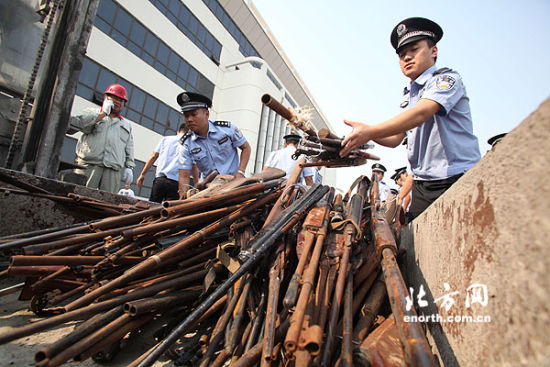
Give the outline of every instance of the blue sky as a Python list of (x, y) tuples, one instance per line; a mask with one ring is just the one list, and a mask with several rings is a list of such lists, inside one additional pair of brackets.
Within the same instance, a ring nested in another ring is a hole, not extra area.
[[(401, 73), (396, 55), (389, 41), (391, 30), (400, 20), (415, 16), (427, 17), (437, 22), (445, 31), (439, 45), (438, 67), (450, 67), (461, 74), (469, 95), (475, 133), (479, 140), (480, 150), (483, 156), (489, 147), (486, 142), (491, 136), (514, 129), (550, 95), (550, 0), (498, 1), (463, 0), (454, 2), (434, 1), (393, 1), (259, 0), (252, 1), (337, 134), (343, 136), (351, 130), (341, 122), (345, 119), (377, 124), (399, 113), (400, 93), (408, 81)], [(373, 151), (390, 171), (407, 164), (405, 148), (388, 149), (377, 146)], [(339, 169), (337, 186), (345, 191), (359, 174), (370, 174), (371, 161), (365, 166)]]

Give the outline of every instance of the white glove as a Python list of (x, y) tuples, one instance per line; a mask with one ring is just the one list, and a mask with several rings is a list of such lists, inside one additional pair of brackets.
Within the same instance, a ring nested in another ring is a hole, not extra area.
[(110, 115), (112, 107), (114, 107), (114, 102), (111, 100), (107, 98), (105, 98), (105, 99), (102, 106), (102, 112), (104, 112), (107, 116)]
[(131, 184), (133, 181), (133, 170), (130, 168), (125, 168), (122, 177), (122, 181), (123, 181), (127, 184)]

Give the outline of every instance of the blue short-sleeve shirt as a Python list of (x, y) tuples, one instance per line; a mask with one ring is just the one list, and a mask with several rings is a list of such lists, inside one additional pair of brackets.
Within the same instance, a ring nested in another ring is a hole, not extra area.
[(411, 130), (407, 131), (407, 144), (408, 156), (415, 179), (422, 180), (435, 180), (444, 179), (465, 172), (481, 159), (477, 137), (473, 133), (473, 129), (469, 103), (465, 88), (460, 75), (456, 72), (448, 68), (436, 69), (435, 64), (422, 74), (404, 90), (403, 100), (401, 106), (404, 110), (416, 105), (420, 99), (429, 99), (438, 103), (442, 107), (439, 111), (422, 124)]
[[(286, 172), (284, 179), (288, 180), (293, 170), (297, 163), (297, 161), (292, 158), (296, 150), (296, 146), (289, 145), (282, 149), (272, 152), (263, 167), (268, 167), (277, 168), (281, 169)], [(304, 167), (299, 178), (303, 179), (310, 176), (314, 176), (314, 171), (317, 170), (313, 167)]]
[(219, 174), (228, 174), (233, 175), (237, 172), (239, 164), (239, 157), (237, 148), (243, 145), (247, 141), (240, 129), (234, 125), (226, 121), (218, 121), (214, 122), (209, 120), (209, 130), (205, 138), (193, 133), (184, 142), (180, 149), (179, 157), (181, 169), (188, 170), (192, 169), (192, 164), (196, 164), (201, 174), (207, 175), (214, 170), (217, 170)]
[(183, 134), (163, 137), (156, 147), (154, 151), (159, 154), (157, 161), (156, 177), (160, 177), (164, 176), (169, 179), (177, 181), (180, 167), (180, 161), (177, 153), (178, 151), (179, 141)]

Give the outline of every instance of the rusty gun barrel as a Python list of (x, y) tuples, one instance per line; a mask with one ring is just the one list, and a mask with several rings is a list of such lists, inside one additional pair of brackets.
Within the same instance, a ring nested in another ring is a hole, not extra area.
[(391, 307), (403, 346), (404, 346), (407, 364), (411, 366), (435, 366), (436, 363), (420, 324), (417, 322), (405, 322), (403, 317), (408, 316), (412, 320), (416, 319), (417, 315), (415, 309), (411, 308), (407, 312), (406, 303), (406, 299), (410, 296), (396, 261), (397, 246), (390, 228), (384, 217), (383, 213), (373, 210), (372, 215), (373, 224), (376, 241), (377, 253), (380, 257), (387, 291)]

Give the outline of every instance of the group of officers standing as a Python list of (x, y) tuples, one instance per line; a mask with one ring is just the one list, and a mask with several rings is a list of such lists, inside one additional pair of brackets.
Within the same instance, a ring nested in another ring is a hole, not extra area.
[[(402, 112), (387, 121), (372, 125), (351, 121), (343, 121), (353, 129), (343, 141), (340, 156), (345, 157), (354, 149), (371, 140), (383, 146), (396, 147), (406, 139), (408, 159), (412, 174), (408, 174), (406, 167), (396, 170), (392, 177), (401, 188), (399, 192), (392, 192), (382, 179), (387, 168), (376, 162), (371, 170), (379, 175), (380, 201), (395, 201), (409, 211), (409, 220), (419, 215), (480, 159), (478, 141), (474, 134), (468, 98), (461, 76), (453, 69), (435, 67), (438, 53), (437, 43), (444, 33), (441, 27), (431, 20), (419, 17), (402, 20), (391, 32), (390, 41), (398, 56), (401, 71), (411, 82), (404, 90), (401, 104)], [(243, 177), (251, 154), (251, 148), (239, 127), (227, 121), (213, 121), (209, 119), (210, 99), (197, 93), (183, 92), (176, 97), (185, 118), (185, 125), (180, 127), (177, 136), (163, 137), (146, 163), (137, 181), (138, 187), (144, 183), (145, 175), (156, 161), (157, 169), (150, 200), (160, 202), (184, 197), (191, 184), (191, 176), (196, 184), (200, 175), (205, 176), (215, 170), (219, 173)], [(84, 172), (88, 178), (88, 186), (116, 193), (121, 178), (128, 184), (132, 183), (134, 162), (131, 126), (119, 115), (127, 99), (126, 89), (116, 84), (106, 88), (102, 109), (98, 112), (72, 118), (82, 126), (83, 134), (77, 145), (77, 163), (86, 167)], [(280, 168), (289, 174), (297, 161), (291, 159), (300, 136), (292, 134), (285, 136), (285, 148), (272, 153), (264, 166)], [(306, 185), (320, 180), (316, 168), (306, 168), (302, 174)]]
[[(229, 121), (211, 121), (209, 117), (212, 101), (207, 97), (198, 93), (184, 92), (178, 95), (176, 99), (184, 115), (184, 123), (179, 126), (177, 135), (163, 137), (146, 162), (136, 182), (138, 188), (143, 185), (147, 173), (155, 163), (157, 167), (149, 201), (158, 202), (183, 198), (188, 190), (203, 177), (215, 171), (223, 175), (232, 175), (236, 178), (245, 176), (245, 172), (251, 153), (251, 148), (241, 130)], [(128, 98), (125, 88), (118, 84), (113, 84), (105, 90), (103, 106), (100, 111), (88, 111), (82, 115), (72, 117), (72, 125), (80, 126), (83, 133), (77, 145), (77, 163), (87, 167), (80, 172), (87, 176), (87, 186), (116, 193), (121, 179), (127, 187), (133, 180), (132, 170), (135, 166), (133, 154), (133, 140), (130, 124), (119, 114)], [(282, 169), (287, 173), (287, 179), (297, 162), (292, 157), (301, 136), (295, 134), (284, 135), (285, 147), (271, 153), (264, 166), (264, 170), (270, 167)], [(304, 169), (301, 176), (303, 183), (310, 186), (321, 179), (317, 169), (310, 167)]]

